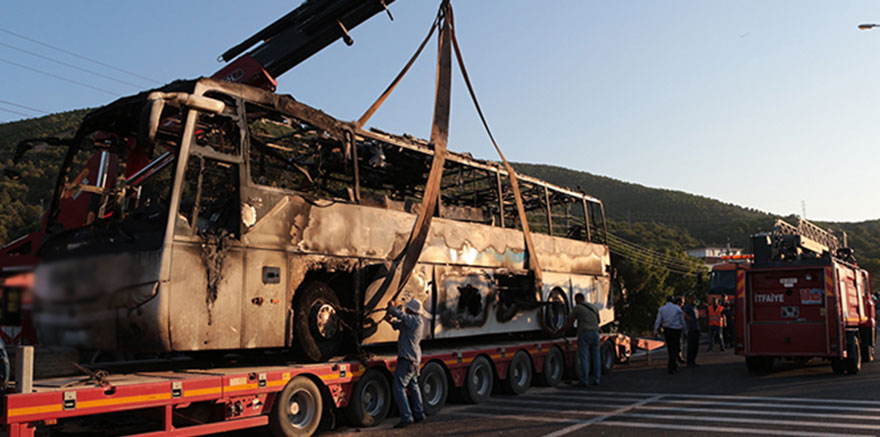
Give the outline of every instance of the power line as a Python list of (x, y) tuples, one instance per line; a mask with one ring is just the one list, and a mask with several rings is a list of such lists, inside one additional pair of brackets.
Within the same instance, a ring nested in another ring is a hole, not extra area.
[(45, 114), (50, 114), (50, 112), (45, 111), (27, 106), (18, 104), (0, 99), (0, 103), (25, 109)]
[(41, 55), (37, 53), (0, 42), (0, 46), (3, 46), (43, 59), (84, 72), (127, 85), (140, 89), (141, 85), (136, 84), (109, 76), (90, 70), (83, 68), (49, 57)]
[(145, 76), (122, 69), (110, 65), (60, 48), (48, 44), (8, 30), (6, 29), (0, 28), (1, 31), (14, 36), (52, 49), (102, 66), (142, 79), (158, 84), (162, 84), (160, 82)]
[(621, 247), (612, 248), (612, 252), (618, 255), (631, 260), (644, 263), (654, 264), (658, 266), (677, 273), (690, 275), (696, 277), (699, 273), (691, 272), (689, 268), (681, 266), (667, 264), (660, 260), (658, 260), (642, 253), (635, 252)]
[(96, 87), (80, 82), (70, 79), (37, 69), (20, 64), (0, 57), (0, 62), (4, 62), (15, 66), (35, 72), (39, 73), (61, 80), (75, 84), (115, 96), (119, 95), (119, 93), (115, 93), (107, 90)]
[(17, 111), (4, 108), (0, 107), (0, 111), (3, 111), (20, 115), (27, 117), (31, 117), (33, 116), (32, 114), (28, 114)]
[(658, 259), (670, 264), (674, 264), (682, 268), (690, 269), (696, 266), (684, 259), (677, 258), (634, 243), (609, 233), (609, 237), (613, 240), (612, 243), (625, 247), (634, 251), (643, 253), (647, 256)]

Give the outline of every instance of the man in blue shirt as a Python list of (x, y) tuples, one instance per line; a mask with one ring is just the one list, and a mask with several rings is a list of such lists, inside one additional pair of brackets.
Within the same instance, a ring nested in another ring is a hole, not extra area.
[[(393, 378), (392, 391), (400, 413), (400, 422), (393, 427), (402, 428), (411, 424), (423, 421), (425, 417), (418, 378), (421, 359), (420, 341), (422, 337), (423, 320), (421, 302), (415, 299), (411, 299), (405, 304), (406, 312), (402, 311), (390, 302), (387, 309), (386, 319), (391, 325), (393, 329), (400, 331), (397, 344), (398, 348), (398, 359)], [(409, 390), (412, 403), (412, 411), (410, 407), (410, 401), (405, 390)]]
[(677, 372), (678, 365), (677, 361), (680, 356), (681, 338), (681, 334), (682, 330), (685, 326), (685, 318), (682, 309), (674, 303), (674, 299), (671, 295), (667, 297), (667, 303), (659, 309), (655, 322), (654, 329), (654, 335), (657, 336), (661, 326), (663, 327), (666, 346), (668, 354), (668, 373), (673, 374)]

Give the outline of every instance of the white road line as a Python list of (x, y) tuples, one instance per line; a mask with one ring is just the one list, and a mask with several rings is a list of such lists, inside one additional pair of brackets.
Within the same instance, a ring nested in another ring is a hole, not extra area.
[(855, 420), (876, 421), (880, 421), (880, 416), (840, 414), (787, 412), (783, 411), (770, 411), (737, 409), (728, 409), (720, 410), (716, 408), (695, 408), (681, 407), (653, 406), (644, 405), (637, 409), (644, 410), (671, 411), (681, 412), (738, 414), (761, 415), (783, 416), (796, 417), (809, 417), (825, 419)]
[(638, 398), (634, 397), (624, 398), (616, 398), (608, 396), (576, 396), (554, 395), (543, 395), (538, 397), (526, 395), (524, 396), (520, 396), (514, 399), (523, 399), (539, 401), (542, 399), (548, 399), (566, 400), (574, 402), (588, 402), (593, 401), (630, 403), (631, 402), (637, 402), (646, 399), (647, 397)]
[(565, 435), (591, 425), (602, 421), (620, 414), (625, 413), (637, 407), (659, 399), (662, 396), (655, 396), (615, 410), (605, 415), (586, 420), (580, 421), (579, 422), (557, 431), (547, 434), (542, 437), (557, 437)]
[(464, 416), (479, 417), (508, 420), (531, 421), (555, 423), (568, 423), (577, 422), (579, 419), (553, 418), (537, 416), (525, 416), (520, 414), (498, 415), (489, 413), (469, 412), (457, 412), (456, 414)]
[(837, 411), (880, 413), (880, 408), (858, 407), (854, 406), (808, 405), (782, 404), (754, 402), (733, 402), (714, 400), (664, 399), (660, 403), (669, 404), (697, 405), (735, 406), (740, 407), (770, 408), (783, 409), (831, 410)]
[(697, 431), (715, 434), (720, 433), (737, 433), (755, 435), (777, 435), (807, 437), (863, 437), (872, 436), (872, 434), (853, 434), (849, 433), (841, 434), (834, 433), (804, 432), (789, 430), (777, 430), (753, 428), (683, 425), (658, 423), (636, 422), (604, 421), (595, 423), (598, 425), (628, 427), (645, 428)]
[(739, 418), (733, 417), (711, 416), (675, 415), (657, 414), (632, 413), (619, 414), (619, 417), (628, 417), (656, 419), (720, 422), (743, 423), (763, 424), (768, 425), (783, 425), (813, 427), (839, 428), (873, 430), (880, 430), (880, 425), (830, 422), (799, 421), (793, 420), (777, 420), (750, 418)]
[(715, 395), (697, 394), (675, 393), (651, 393), (629, 392), (601, 391), (594, 391), (590, 390), (584, 393), (593, 393), (601, 395), (634, 396), (656, 396), (680, 398), (711, 399), (744, 400), (772, 401), (777, 402), (792, 402), (832, 404), (871, 405), (880, 407), (880, 401), (862, 400), (835, 399), (829, 398), (805, 398), (783, 397), (768, 397), (737, 395)]

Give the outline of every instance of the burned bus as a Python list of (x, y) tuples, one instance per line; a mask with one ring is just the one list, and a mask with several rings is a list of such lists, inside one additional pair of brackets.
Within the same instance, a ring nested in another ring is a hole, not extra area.
[[(351, 346), (393, 342), (397, 337), (381, 319), (391, 295), (382, 285), (405, 246), (425, 190), (434, 148), (424, 140), (358, 128), (288, 97), (245, 85), (202, 79), (174, 83), (119, 100), (88, 114), (73, 139), (46, 141), (68, 149), (55, 190), (35, 278), (35, 318), (40, 342), (100, 350), (148, 352), (290, 348), (315, 361), (350, 351)], [(603, 325), (614, 319), (603, 207), (599, 199), (526, 176), (517, 176), (525, 215), (543, 271), (539, 287), (530, 275), (520, 216), (505, 166), (472, 158), (466, 154), (449, 153), (443, 167), (439, 198), (425, 243), (398, 300), (419, 299), (425, 307), (427, 340), (546, 330), (550, 333), (563, 325), (577, 292), (598, 305)]]

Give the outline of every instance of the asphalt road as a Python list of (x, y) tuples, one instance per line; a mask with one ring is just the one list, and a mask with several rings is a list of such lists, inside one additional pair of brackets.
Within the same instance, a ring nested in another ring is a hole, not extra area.
[(756, 375), (748, 373), (743, 358), (735, 355), (729, 349), (725, 352), (701, 352), (696, 361), (702, 365), (697, 368), (681, 368), (677, 374), (669, 375), (665, 368), (665, 350), (652, 352), (650, 363), (644, 357), (634, 360), (628, 365), (617, 365), (611, 374), (603, 376), (600, 386), (581, 388), (563, 385), (557, 388), (533, 387), (525, 394), (517, 396), (495, 394), (486, 404), (472, 405), (451, 402), (437, 415), (429, 417), (426, 422), (399, 430), (391, 428), (399, 419), (391, 417), (377, 427), (361, 429), (343, 427), (320, 434), (334, 436), (479, 436), (486, 435), (555, 437), (584, 435), (637, 436), (728, 434), (806, 436), (837, 436), (880, 435), (880, 361), (865, 364), (858, 375), (835, 375), (826, 361), (814, 360), (804, 366), (778, 361), (773, 373)]

